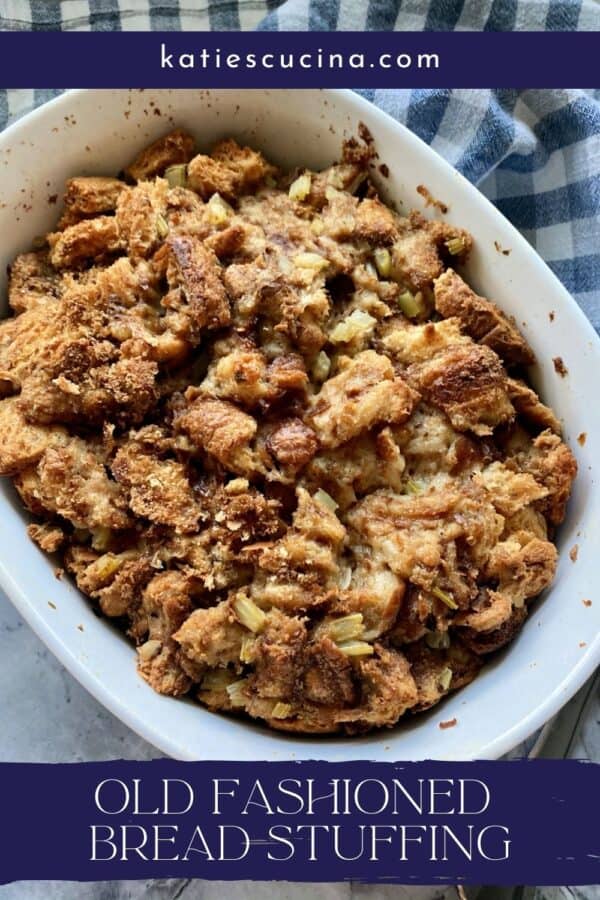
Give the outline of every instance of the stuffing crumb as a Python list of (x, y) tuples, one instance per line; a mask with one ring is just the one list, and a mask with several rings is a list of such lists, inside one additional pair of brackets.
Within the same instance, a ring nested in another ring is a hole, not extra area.
[(562, 358), (559, 356), (554, 358), (553, 359), (553, 365), (556, 372), (561, 377), (566, 377), (568, 373), (568, 370)]
[(445, 730), (457, 726), (457, 719), (453, 717), (453, 719), (440, 722), (438, 727), (442, 730)]
[(585, 444), (587, 440), (587, 433), (585, 432), (581, 432), (577, 437), (577, 441), (582, 447), (586, 445)]
[(416, 188), (417, 192), (424, 198), (426, 207), (432, 206), (440, 211), (444, 216), (448, 211), (448, 206), (443, 202), (433, 197), (433, 196), (427, 187), (420, 183)]
[(573, 563), (577, 561), (579, 548), (578, 544), (574, 544), (571, 548), (569, 552), (569, 557), (570, 559)]
[(582, 601), (583, 605), (587, 607), (591, 607), (592, 605), (592, 601), (589, 599), (583, 599)]
[[(199, 153), (192, 136), (178, 127), (141, 151), (119, 176), (73, 176), (66, 182), (63, 209), (52, 231), (9, 266), (7, 318), (0, 323), (0, 474), (10, 478), (32, 521), (26, 531), (43, 553), (59, 555), (58, 579), (68, 572), (96, 615), (111, 618), (135, 645), (138, 674), (159, 694), (192, 697), (212, 711), (245, 716), (290, 733), (361, 735), (432, 707), (476, 678), (487, 657), (513, 641), (526, 621), (530, 602), (552, 583), (558, 562), (553, 536), (564, 517), (578, 464), (561, 436), (561, 423), (524, 379), (534, 354), (515, 321), (457, 274), (474, 242), (466, 230), (414, 210), (403, 216), (383, 203), (372, 177), (389, 175), (366, 127), (344, 144), (341, 161), (321, 171), (282, 172), (261, 153), (228, 137)], [(444, 215), (448, 207), (419, 184), (424, 203)], [(457, 718), (438, 723), (440, 730), (457, 726)]]
[(506, 256), (510, 255), (512, 249), (508, 249), (502, 248), (498, 241), (494, 240), (494, 246), (497, 252), (501, 253), (501, 254)]

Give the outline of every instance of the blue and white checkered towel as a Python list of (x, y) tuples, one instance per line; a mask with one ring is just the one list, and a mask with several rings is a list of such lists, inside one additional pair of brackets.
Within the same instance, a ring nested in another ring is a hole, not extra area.
[[(361, 93), (417, 133), (485, 193), (539, 251), (600, 331), (600, 90), (369, 90)], [(400, 0), (213, 0), (203, 4), (174, 0), (3, 0), (0, 11), (1, 30), (231, 30), (256, 28), (272, 30), (545, 30), (600, 30), (600, 5), (594, 0)], [(29, 91), (0, 91), (0, 127), (59, 92), (43, 90)], [(557, 60), (557, 66), (568, 65), (568, 60)]]

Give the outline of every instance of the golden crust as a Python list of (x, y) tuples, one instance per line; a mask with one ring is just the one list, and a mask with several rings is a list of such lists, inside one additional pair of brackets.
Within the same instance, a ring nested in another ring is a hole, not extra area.
[(537, 501), (541, 500), (548, 495), (548, 489), (536, 481), (533, 476), (528, 473), (512, 471), (501, 462), (497, 461), (486, 467), (473, 478), (475, 482), (485, 488), (498, 512), (507, 517), (513, 516), (522, 509)]
[(514, 420), (515, 412), (508, 395), (506, 377), (498, 356), (488, 347), (473, 344), (469, 346), (456, 345), (434, 357), (430, 362), (417, 365), (409, 370), (409, 377), (428, 402), (444, 411), (457, 431), (471, 431), (480, 436), (491, 434), (496, 426)]
[(405, 460), (391, 429), (386, 427), (360, 436), (333, 450), (322, 450), (315, 455), (304, 473), (305, 480), (312, 486), (323, 489), (330, 494), (342, 509), (347, 509), (359, 498), (378, 488), (389, 487), (401, 492), (404, 488)]
[(511, 365), (531, 365), (535, 360), (533, 352), (514, 324), (490, 301), (477, 295), (454, 270), (448, 269), (435, 281), (434, 290), (436, 310), (444, 317), (457, 317), (460, 321), (464, 331), (476, 341), (489, 347), (496, 352), (505, 363)]
[(486, 575), (498, 584), (498, 591), (509, 596), (514, 606), (521, 606), (524, 601), (537, 595), (551, 583), (555, 573), (557, 561), (556, 547), (551, 542), (525, 537), (524, 543), (520, 540), (521, 534), (517, 535), (499, 543), (492, 549), (486, 569)]
[(230, 309), (228, 297), (222, 282), (219, 265), (215, 255), (204, 247), (200, 241), (185, 237), (175, 237), (168, 240), (168, 260), (167, 274), (170, 290), (162, 302), (168, 311), (167, 315), (171, 329), (192, 339), (197, 339), (203, 329), (215, 329), (228, 325), (230, 321)]
[(544, 500), (540, 501), (539, 506), (551, 525), (558, 525), (563, 521), (573, 482), (577, 472), (577, 463), (571, 451), (557, 435), (547, 429), (535, 438), (525, 452), (517, 455), (518, 464), (533, 476), (548, 492)]
[(67, 536), (61, 527), (50, 523), (45, 523), (37, 524), (33, 523), (28, 526), (27, 531), (30, 538), (46, 553), (55, 553), (65, 542)]
[(190, 187), (206, 200), (216, 193), (229, 200), (254, 188), (268, 176), (275, 172), (274, 167), (269, 164), (260, 153), (248, 147), (240, 147), (233, 139), (226, 139), (214, 146), (210, 156), (198, 155), (191, 160), (188, 166), (188, 180)]
[(171, 526), (177, 533), (197, 531), (200, 509), (195, 499), (184, 465), (172, 459), (161, 459), (153, 454), (145, 452), (134, 439), (119, 449), (110, 468), (117, 482), (127, 489), (129, 507), (136, 516), (147, 519), (158, 524)]
[(139, 421), (156, 400), (155, 380), (158, 369), (156, 363), (147, 359), (121, 357), (109, 341), (87, 340), (83, 338), (54, 344), (52, 355), (48, 354), (46, 363), (23, 378), (21, 389), (21, 404), (31, 421), (48, 424), (55, 422), (85, 422), (95, 425), (111, 419), (122, 423)]
[(524, 421), (532, 426), (541, 430), (549, 429), (559, 435), (562, 431), (561, 424), (551, 409), (543, 404), (535, 392), (521, 380), (509, 378), (507, 381), (509, 397), (515, 409)]
[(64, 210), (59, 223), (59, 228), (64, 228), (74, 224), (82, 219), (114, 211), (120, 194), (126, 187), (125, 183), (116, 178), (97, 176), (71, 178), (67, 181), (64, 199)]
[(35, 512), (47, 512), (58, 515), (72, 523), (77, 528), (94, 529), (100, 527), (117, 530), (126, 528), (131, 524), (122, 490), (109, 478), (99, 450), (80, 438), (71, 436), (67, 442), (46, 448), (36, 468), (26, 469), (15, 478), (16, 489), (23, 489), (25, 502)]
[[(138, 608), (141, 593), (147, 583), (154, 574), (151, 562), (147, 557), (137, 556), (132, 559), (127, 559), (120, 564), (114, 576), (110, 576), (107, 582), (102, 581), (97, 588), (90, 581), (90, 570), (93, 566), (88, 567), (85, 575), (87, 583), (82, 583), (82, 575), (78, 580), (78, 585), (92, 596), (98, 598), (102, 612), (109, 617), (122, 617), (126, 615), (133, 616)], [(120, 562), (118, 555), (110, 554), (105, 558), (101, 557), (97, 566), (101, 573), (105, 562), (106, 568), (110, 572), (112, 565)], [(95, 578), (99, 577), (96, 571)]]
[(418, 702), (418, 690), (412, 673), (410, 664), (403, 654), (375, 643), (375, 655), (359, 664), (361, 683), (361, 703), (347, 712), (338, 713), (335, 720), (344, 723), (351, 733), (369, 730), (374, 725), (392, 727), (404, 713)]
[(60, 231), (48, 236), (50, 247), (50, 261), (56, 269), (77, 268), (83, 266), (87, 263), (102, 261), (121, 250), (121, 238), (118, 222), (114, 217), (106, 216), (100, 216), (93, 219), (80, 221)]
[(411, 666), (411, 673), (415, 681), (418, 695), (417, 704), (413, 707), (413, 711), (421, 711), (431, 708), (450, 692), (469, 683), (476, 676), (481, 664), (477, 657), (461, 647), (456, 650), (440, 650), (432, 649), (422, 640), (413, 644), (407, 649), (406, 654)]
[(225, 198), (230, 199), (235, 198), (237, 185), (235, 175), (225, 164), (210, 157), (200, 154), (193, 158), (188, 166), (188, 183), (202, 198), (206, 200), (216, 193)]
[(2, 441), (0, 445), (0, 475), (13, 475), (22, 470), (30, 467), (37, 462), (48, 448), (65, 442), (67, 438), (66, 431), (60, 427), (47, 428), (33, 424), (27, 422), (22, 412), (21, 403), (19, 397), (10, 397), (0, 401), (0, 428), (2, 435)]
[(308, 633), (304, 621), (298, 617), (287, 615), (275, 608), (268, 613), (264, 629), (250, 644), (249, 652), (254, 664), (254, 674), (252, 682), (252, 690), (259, 698), (285, 701), (296, 697), (302, 688), (301, 684), (307, 663), (307, 649)]
[(318, 446), (318, 440), (314, 431), (299, 418), (292, 418), (281, 421), (275, 429), (270, 433), (267, 444), (269, 450), (279, 464), (285, 467), (290, 467), (296, 472), (305, 466), (313, 458)]
[(302, 357), (293, 353), (277, 356), (269, 362), (265, 353), (247, 339), (235, 339), (227, 341), (218, 341), (214, 347), (214, 356), (202, 385), (202, 389), (207, 393), (251, 409), (258, 407), (264, 409), (281, 399), (288, 392), (305, 393), (309, 380)]
[(131, 630), (138, 642), (138, 672), (157, 692), (174, 696), (186, 694), (192, 684), (192, 680), (181, 665), (179, 648), (172, 636), (194, 610), (190, 595), (190, 579), (176, 572), (165, 572), (157, 575), (148, 583), (142, 595), (141, 603), (136, 610)]
[(472, 652), (480, 656), (499, 650), (515, 638), (522, 627), (527, 617), (527, 608), (524, 606), (513, 608), (510, 615), (499, 627), (486, 631), (467, 628), (461, 630), (461, 640)]
[(199, 668), (225, 666), (230, 663), (238, 665), (244, 629), (238, 622), (228, 601), (223, 601), (215, 606), (204, 609), (197, 609), (184, 621), (173, 637), (181, 648), (185, 664), (193, 670)]
[(15, 313), (20, 313), (37, 304), (55, 300), (60, 296), (62, 289), (60, 276), (50, 264), (47, 249), (21, 254), (14, 259), (9, 268), (8, 301)]
[(192, 388), (188, 395), (190, 401), (187, 410), (178, 416), (176, 424), (178, 429), (188, 435), (194, 446), (213, 456), (223, 465), (231, 470), (244, 472), (249, 460), (248, 445), (257, 432), (257, 424), (254, 418), (243, 412), (230, 402), (218, 400), (207, 395), (200, 394), (195, 396)]
[(125, 170), (125, 174), (134, 181), (145, 181), (163, 173), (168, 166), (187, 163), (192, 158), (194, 147), (194, 139), (182, 129), (177, 128), (166, 135), (162, 136), (150, 145), (142, 150), (132, 163)]
[(345, 443), (360, 433), (380, 424), (397, 424), (409, 418), (418, 396), (402, 379), (396, 377), (392, 366), (387, 358), (369, 350), (361, 353), (347, 363), (340, 373), (326, 382), (312, 404), (310, 419), (321, 445), (328, 448), (335, 448)]
[(161, 243), (166, 235), (160, 230), (166, 211), (168, 184), (163, 178), (152, 182), (140, 182), (135, 187), (126, 189), (118, 198), (115, 221), (120, 237), (132, 260), (147, 258)]

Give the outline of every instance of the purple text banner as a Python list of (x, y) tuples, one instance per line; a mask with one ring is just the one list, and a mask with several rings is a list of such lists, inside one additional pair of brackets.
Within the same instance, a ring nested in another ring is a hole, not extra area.
[(0, 84), (9, 88), (61, 88), (67, 86), (109, 88), (240, 88), (306, 88), (323, 87), (400, 88), (404, 87), (598, 88), (598, 52), (600, 48), (600, 34), (591, 32), (247, 32), (30, 32), (4, 33), (0, 33)]
[(171, 760), (140, 762), (118, 761), (99, 763), (55, 764), (0, 763), (0, 884), (18, 880), (103, 880), (183, 877), (222, 880), (254, 879), (318, 882), (352, 880), (409, 884), (466, 883), (565, 885), (600, 883), (600, 830), (596, 804), (600, 795), (600, 765), (575, 761), (555, 761), (378, 763), (361, 761), (334, 764), (316, 761), (293, 763), (178, 762)]

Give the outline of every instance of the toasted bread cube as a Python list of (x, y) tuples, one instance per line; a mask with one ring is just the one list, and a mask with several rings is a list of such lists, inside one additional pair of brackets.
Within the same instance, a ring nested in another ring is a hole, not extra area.
[(406, 420), (411, 414), (418, 395), (400, 378), (395, 375), (393, 367), (390, 360), (370, 349), (357, 355), (341, 373), (325, 382), (322, 389), (313, 402), (310, 419), (321, 445), (327, 448), (337, 447), (377, 424), (397, 424)]
[(13, 475), (36, 464), (47, 448), (66, 441), (66, 432), (62, 427), (36, 425), (28, 423), (21, 410), (19, 397), (15, 396), (4, 399), (0, 403), (0, 431), (2, 438), (0, 445), (0, 475)]
[(77, 268), (87, 263), (102, 260), (121, 249), (121, 243), (118, 223), (114, 217), (101, 216), (96, 218), (82, 221), (70, 226), (63, 231), (49, 235), (48, 239), (51, 246), (50, 259), (52, 265), (59, 269), (64, 268)]
[(169, 166), (186, 163), (192, 158), (194, 147), (194, 139), (182, 129), (178, 128), (161, 137), (143, 150), (125, 170), (125, 174), (134, 181), (141, 181), (150, 179), (163, 173)]

